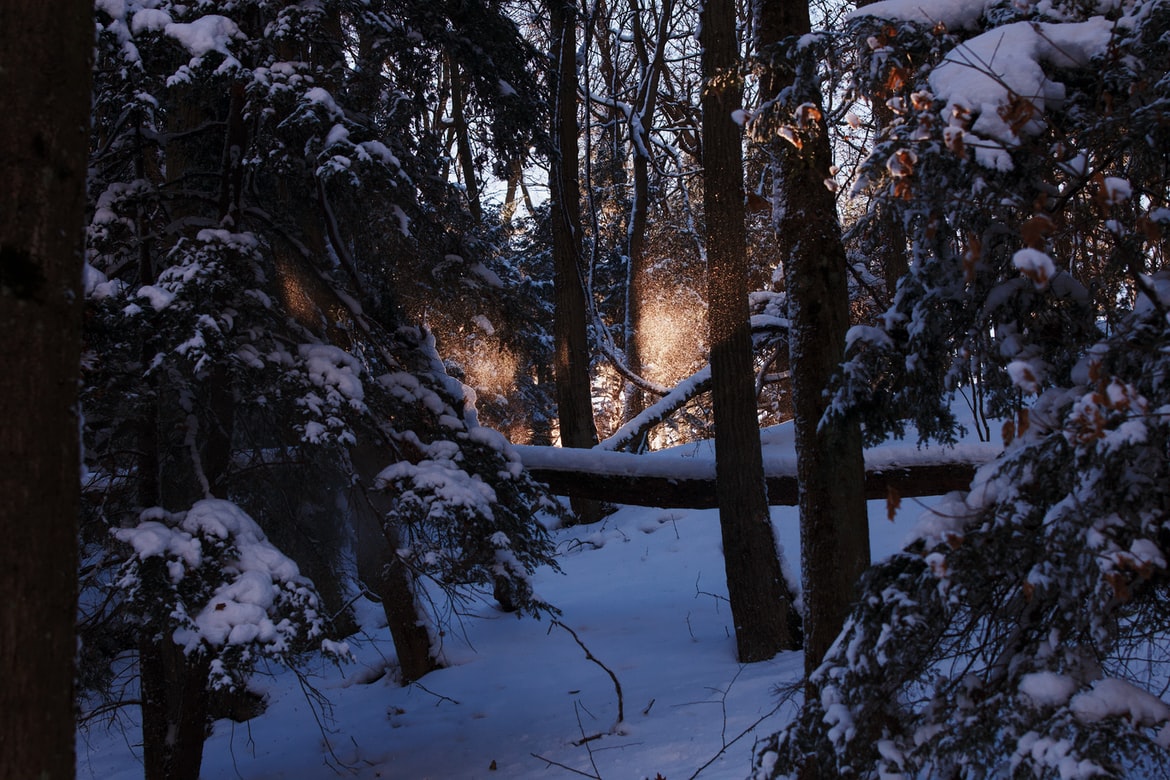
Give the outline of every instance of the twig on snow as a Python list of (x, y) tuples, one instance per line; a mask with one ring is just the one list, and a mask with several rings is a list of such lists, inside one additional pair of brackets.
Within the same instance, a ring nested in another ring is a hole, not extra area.
[(547, 758), (535, 753), (530, 753), (531, 756), (546, 763), (551, 766), (555, 766), (585, 777), (593, 778), (593, 780), (602, 780), (598, 775), (592, 775), (561, 763)]
[(624, 700), (621, 685), (615, 673), (608, 667), (594, 656), (581, 640), (574, 630), (558, 620), (552, 620), (551, 625), (558, 626), (568, 632), (585, 654), (586, 660), (592, 661), (604, 670), (612, 680), (617, 696), (618, 710), (617, 721), (613, 728), (614, 732), (624, 721)]
[(440, 700), (436, 704), (437, 707), (443, 700), (449, 702), (455, 705), (459, 705), (461, 702), (430, 690), (417, 681), (415, 681), (411, 685), (420, 689), (424, 692)]

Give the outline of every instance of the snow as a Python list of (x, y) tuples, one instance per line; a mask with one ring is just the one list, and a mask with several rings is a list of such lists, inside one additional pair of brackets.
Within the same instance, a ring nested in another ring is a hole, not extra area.
[(386, 145), (379, 141), (374, 140), (362, 142), (359, 147), (365, 154), (395, 168), (401, 167), (401, 162)]
[(919, 539), (924, 542), (926, 549), (932, 549), (940, 544), (949, 543), (954, 539), (961, 536), (961, 531), (971, 512), (964, 499), (962, 493), (953, 492), (939, 499), (935, 505), (923, 513), (912, 530), (903, 542), (906, 546)]
[[(608, 778), (691, 778), (703, 765), (702, 778), (740, 778), (750, 774), (752, 742), (785, 726), (800, 700), (779, 698), (776, 687), (798, 683), (804, 665), (800, 652), (784, 652), (769, 661), (747, 665), (736, 662), (717, 511), (623, 507), (600, 524), (553, 531), (561, 573), (542, 567), (531, 578), (537, 594), (562, 611), (559, 619), (620, 681), (626, 720), (616, 727), (618, 696), (606, 671), (589, 660), (565, 627), (501, 613), (493, 603), (472, 602), (467, 615), (441, 638), (446, 667), (405, 688), (384, 672), (396, 656), (379, 606), (360, 598), (355, 606), (364, 631), (347, 641), (356, 661), (339, 669), (322, 660), (308, 671), (308, 682), (323, 693), (331, 705), (325, 709), (305, 696), (294, 674), (276, 669), (252, 683), (269, 697), (269, 711), (245, 724), (218, 721), (204, 751), (203, 779), (322, 780), (337, 777), (467, 780), (495, 777), (523, 780), (571, 776), (562, 766)], [(714, 474), (711, 443), (696, 443), (642, 458), (623, 453), (546, 448), (517, 448), (526, 461), (611, 468), (620, 473), (640, 473), (640, 468), (672, 474)], [(78, 777), (96, 780), (128, 780), (142, 775), (136, 711), (126, 708), (122, 727), (97, 727), (79, 736)], [(876, 560), (897, 552), (918, 525), (918, 507), (947, 509), (947, 498), (908, 501), (891, 522), (885, 500), (869, 502), (871, 547)], [(894, 442), (867, 451), (868, 463), (889, 465), (991, 457), (999, 446), (968, 442), (947, 450)], [(431, 448), (425, 462), (382, 475), (436, 480), (442, 488), (462, 491), (469, 502), (483, 500), (479, 485), (446, 481), (440, 448)], [(797, 509), (773, 506), (772, 520), (787, 569), (798, 570), (800, 545)], [(794, 468), (792, 425), (780, 425), (760, 432), (769, 470)], [(210, 632), (228, 642), (267, 630), (262, 621), (211, 623), (200, 614)], [(264, 594), (247, 582), (219, 596), (233, 599), (230, 614), (241, 618)], [(189, 522), (239, 535), (241, 528), (229, 526), (235, 514), (197, 513)], [(844, 736), (852, 726), (848, 709), (834, 708), (835, 725)], [(388, 375), (378, 380), (412, 393), (421, 390), (400, 376)]]
[(954, 29), (974, 27), (982, 15), (986, 4), (980, 0), (885, 0), (868, 5), (853, 12), (846, 18), (852, 19), (863, 16), (869, 16), (886, 19), (902, 20), (930, 24), (941, 22), (948, 28)]
[(115, 537), (131, 546), (138, 558), (164, 557), (169, 559), (167, 570), (171, 580), (176, 584), (203, 565), (205, 557), (201, 536), (230, 540), (235, 549), (234, 556), (225, 572), (232, 578), (216, 589), (209, 600), (194, 617), (194, 626), (177, 630), (173, 639), (189, 651), (205, 642), (214, 647), (260, 642), (274, 650), (282, 648), (291, 628), (285, 620), (275, 624), (269, 614), (277, 600), (277, 587), (302, 587), (298, 566), (269, 542), (255, 521), (234, 503), (219, 499), (205, 499), (195, 503), (186, 513), (168, 516), (156, 509), (146, 510), (138, 526), (113, 530)]
[(850, 327), (846, 334), (846, 347), (848, 351), (857, 341), (863, 341), (871, 344), (879, 348), (893, 348), (893, 342), (884, 329), (867, 325), (855, 325)]
[[(212, 51), (220, 52), (230, 60), (235, 61), (227, 47), (230, 40), (244, 37), (235, 22), (224, 16), (209, 14), (187, 23), (168, 23), (163, 29), (166, 35), (178, 41), (194, 58), (200, 58)], [(156, 17), (150, 19), (151, 24), (159, 21)]]
[(83, 288), (86, 297), (95, 300), (101, 300), (107, 297), (120, 295), (126, 285), (120, 280), (110, 281), (104, 273), (85, 262), (83, 266)]
[(1154, 304), (1149, 296), (1155, 296), (1158, 302), (1164, 307), (1170, 307), (1170, 272), (1164, 271), (1158, 271), (1150, 275), (1143, 275), (1143, 279), (1149, 292), (1138, 296), (1134, 308), (1135, 314), (1147, 314), (1154, 308)]
[[(502, 290), (505, 286), (503, 281), (495, 272), (488, 268), (481, 262), (475, 262), (468, 267), (469, 272), (479, 278), (490, 287)], [(454, 257), (448, 254), (447, 258)]]
[(1104, 177), (1102, 180), (1102, 196), (1106, 205), (1119, 205), (1129, 200), (1132, 196), (1132, 186), (1128, 180), (1117, 177)]
[(1051, 257), (1040, 250), (1029, 248), (1025, 248), (1013, 253), (1013, 266), (1026, 276), (1032, 280), (1038, 289), (1044, 289), (1055, 274), (1056, 270), (1055, 265)]
[(337, 405), (343, 397), (353, 409), (360, 410), (364, 408), (364, 390), (360, 379), (362, 368), (359, 361), (340, 348), (331, 345), (315, 344), (303, 344), (298, 347), (298, 354), (303, 362), (310, 381), (314, 385), (325, 390), (331, 405)]
[(1024, 360), (1013, 360), (1006, 367), (1009, 375), (1014, 385), (1030, 395), (1039, 392), (1039, 379), (1042, 375), (1031, 362)]
[(94, 5), (95, 10), (103, 11), (115, 19), (121, 19), (125, 17), (126, 13), (126, 8), (124, 0), (95, 0)]
[(392, 206), (392, 212), (397, 220), (400, 230), (404, 237), (411, 238), (410, 225), (411, 219), (400, 206), (396, 204)]
[[(202, 777), (206, 780), (326, 780), (337, 777), (467, 780), (491, 777), (531, 780), (572, 776), (547, 760), (592, 773), (590, 752), (604, 778), (686, 778), (714, 758), (702, 778), (747, 777), (754, 738), (781, 728), (798, 702), (780, 702), (774, 687), (799, 681), (803, 662), (800, 652), (784, 652), (769, 661), (747, 665), (737, 663), (725, 587), (717, 511), (624, 508), (601, 524), (554, 532), (562, 574), (543, 568), (533, 577), (536, 592), (564, 611), (560, 618), (621, 682), (626, 720), (615, 733), (617, 698), (611, 681), (565, 630), (547, 621), (519, 620), (486, 603), (473, 606), (474, 615), (444, 637), (443, 651), (450, 665), (405, 688), (380, 673), (395, 654), (377, 605), (363, 600), (357, 605), (365, 631), (348, 642), (357, 660), (339, 670), (324, 661), (309, 671), (309, 680), (333, 705), (324, 713), (304, 696), (294, 676), (284, 671), (255, 682), (269, 696), (269, 712), (243, 725), (218, 720), (206, 747)], [(126, 780), (142, 777), (137, 728), (128, 709), (127, 731), (95, 729), (79, 737), (78, 778)], [(914, 521), (913, 510), (887, 521), (884, 500), (869, 503), (875, 556), (891, 554)], [(790, 552), (800, 550), (795, 508), (777, 507), (772, 514), (780, 543)], [(716, 758), (721, 748), (753, 725), (757, 727)], [(577, 746), (583, 735), (601, 737)]]
[(1087, 780), (1108, 775), (1104, 769), (1091, 761), (1085, 760), (1078, 761), (1068, 755), (1072, 749), (1072, 743), (1066, 739), (1056, 739), (1048, 737), (1042, 737), (1034, 732), (1029, 732), (1020, 739), (1017, 748), (1017, 755), (1028, 754), (1039, 763), (1056, 769), (1061, 780)]
[(423, 460), (416, 464), (405, 461), (400, 461), (388, 467), (378, 474), (375, 481), (375, 487), (382, 490), (390, 483), (408, 483), (411, 490), (433, 493), (439, 505), (467, 507), (478, 510), (488, 517), (492, 515), (491, 504), (497, 499), (494, 490), (477, 475), (470, 475), (449, 459), (439, 458), (434, 460)]
[[(133, 528), (117, 529), (113, 532), (116, 538), (132, 546), (137, 556), (143, 559), (160, 556), (173, 556), (181, 559), (190, 569), (199, 566), (202, 561), (201, 544), (188, 533), (174, 529), (160, 522), (154, 521), (145, 521)], [(182, 579), (182, 572), (172, 572), (172, 580), (176, 582)]]
[(168, 307), (173, 301), (175, 297), (174, 293), (153, 285), (145, 285), (139, 288), (136, 297), (145, 298), (154, 310), (160, 311)]
[(847, 705), (843, 703), (839, 690), (834, 686), (829, 685), (823, 688), (821, 698), (825, 713), (824, 719), (826, 724), (830, 726), (827, 737), (835, 743), (851, 740), (856, 731), (851, 712)]
[(1089, 723), (1115, 717), (1126, 718), (1140, 726), (1150, 726), (1167, 721), (1170, 717), (1170, 706), (1152, 694), (1120, 679), (1106, 678), (1095, 682), (1090, 690), (1074, 696), (1069, 706), (1075, 717), (1083, 722)]
[(616, 450), (629, 443), (643, 425), (660, 414), (664, 408), (672, 408), (678, 401), (695, 394), (697, 386), (705, 382), (709, 382), (711, 377), (709, 365), (689, 377), (678, 383), (656, 402), (649, 406), (599, 444), (594, 450)]
[(491, 321), (485, 316), (481, 314), (476, 314), (470, 320), (489, 336), (493, 335), (495, 332), (495, 328)]
[(1077, 682), (1070, 677), (1053, 672), (1044, 671), (1024, 675), (1020, 682), (1019, 687), (1020, 692), (1035, 705), (1040, 707), (1057, 706), (1067, 703), (1079, 686)]
[(271, 579), (258, 571), (245, 571), (234, 581), (217, 592), (210, 602), (195, 618), (199, 636), (216, 646), (227, 644), (245, 644), (255, 640), (270, 642), (277, 637), (275, 625), (268, 617), (268, 609), (274, 602), (273, 584)]
[[(1081, 23), (1048, 23), (1017, 22), (999, 26), (975, 36), (953, 48), (929, 75), (929, 84), (934, 97), (945, 102), (944, 114), (957, 131), (974, 137), (966, 140), (981, 165), (996, 170), (1009, 171), (1013, 165), (1007, 150), (1019, 143), (1021, 134), (1036, 134), (1043, 126), (1041, 117), (1047, 108), (1059, 106), (1065, 96), (1064, 86), (1047, 78), (1043, 65), (1065, 68), (1087, 66), (1093, 56), (1106, 51), (1113, 35), (1113, 22), (1099, 15)], [(871, 17), (931, 24), (941, 23), (948, 29), (973, 28), (989, 4), (967, 0), (885, 0), (854, 11), (849, 18)]]
[[(714, 478), (715, 468), (711, 441), (704, 441), (643, 455), (607, 450), (604, 443), (593, 449), (522, 446), (515, 447), (525, 466), (532, 469), (585, 472), (605, 475), (659, 477), (678, 480), (705, 480)], [(1001, 451), (1000, 444), (967, 442), (952, 446), (919, 446), (911, 439), (886, 443), (864, 451), (866, 468), (874, 472), (914, 466), (943, 465), (958, 463), (987, 463)], [(795, 476), (794, 429), (790, 422), (761, 430), (761, 440), (765, 473), (770, 477)], [(694, 375), (702, 379), (702, 373)]]
[(336, 144), (347, 142), (349, 137), (349, 130), (342, 124), (338, 123), (333, 126), (327, 134), (323, 144), (324, 149), (328, 149)]
[(136, 11), (131, 20), (130, 31), (135, 35), (145, 32), (151, 32), (163, 30), (174, 21), (166, 11), (159, 9), (142, 8)]
[(332, 94), (326, 89), (319, 87), (314, 87), (305, 91), (303, 98), (312, 104), (322, 106), (333, 119), (340, 121), (345, 116), (334, 100)]

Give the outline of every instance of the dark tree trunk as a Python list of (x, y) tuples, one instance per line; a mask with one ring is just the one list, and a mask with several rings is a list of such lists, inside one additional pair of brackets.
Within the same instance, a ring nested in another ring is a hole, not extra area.
[(747, 268), (741, 128), (731, 116), (741, 106), (742, 88), (736, 32), (734, 0), (707, 0), (700, 19), (704, 88), (702, 103), (704, 190), (708, 276), (708, 303), (716, 457), (716, 483), (730, 603), (735, 627), (739, 661), (747, 663), (766, 659), (796, 644), (789, 618), (790, 602), (782, 575), (768, 509), (756, 407), (747, 289)]
[(375, 583), (395, 646), (399, 661), (402, 683), (406, 685), (441, 667), (432, 650), (430, 637), (425, 625), (420, 620), (422, 610), (415, 593), (410, 573), (395, 551), (399, 545), (397, 530), (394, 526), (383, 521), (382, 526), (387, 552), (383, 558)]
[[(821, 421), (827, 406), (824, 392), (843, 359), (848, 318), (847, 267), (834, 200), (824, 183), (830, 175), (831, 154), (823, 123), (810, 114), (800, 148), (781, 140), (772, 142), (774, 195), (780, 216), (775, 228), (784, 269), (789, 306), (793, 398), (798, 469), (803, 578), (805, 668), (811, 674), (841, 629), (854, 597), (856, 582), (870, 561), (861, 436), (857, 424)], [(807, 33), (811, 29), (807, 0), (757, 0), (757, 43), (761, 51), (785, 37)], [(769, 100), (793, 81), (774, 67), (766, 69), (761, 81), (762, 97)], [(821, 97), (816, 83), (801, 83), (798, 102), (821, 107)]]
[(522, 188), (523, 168), (523, 162), (518, 158), (510, 163), (506, 186), (506, 191), (501, 210), (501, 223), (506, 226), (510, 226), (517, 210), (519, 192)]
[(353, 519), (356, 543), (358, 576), (373, 589), (380, 600), (397, 653), (403, 684), (408, 684), (441, 667), (434, 655), (425, 621), (425, 613), (418, 602), (411, 574), (395, 551), (401, 546), (397, 527), (387, 519), (389, 503), (384, 495), (372, 489), (375, 475), (381, 470), (392, 448), (366, 444), (352, 447), (350, 451), (351, 462), (358, 480), (350, 494), (350, 513)]
[[(587, 327), (588, 311), (581, 259), (581, 221), (577, 151), (578, 145), (575, 15), (573, 7), (560, 0), (550, 0), (549, 8), (552, 33), (553, 93), (554, 103), (552, 137), (554, 147), (550, 168), (550, 200), (553, 240), (555, 303), (554, 326), (555, 355), (554, 364), (561, 442), (565, 447), (590, 448), (598, 443), (593, 417)], [(603, 510), (597, 502), (574, 500), (572, 507), (579, 520), (588, 523), (600, 519)]]
[(475, 163), (472, 151), (468, 124), (465, 114), (465, 77), (458, 64), (452, 61), (449, 65), (452, 101), (453, 126), (456, 137), (457, 153), (469, 211), (476, 224), (482, 222), (483, 213), (477, 180)]
[[(206, 380), (207, 413), (202, 416), (202, 431), (196, 432), (203, 439), (199, 466), (209, 494), (222, 497), (226, 495), (225, 480), (229, 477), (234, 442), (236, 397), (230, 376), (225, 363), (217, 363)], [(219, 223), (228, 229), (238, 231), (245, 229), (242, 223), (242, 201), (244, 177), (244, 157), (249, 141), (249, 134), (244, 114), (245, 102), (245, 88), (243, 82), (234, 82), (231, 87), (225, 136), (220, 168)]]
[(186, 655), (181, 647), (167, 636), (143, 639), (140, 648), (139, 661), (141, 684), (144, 778), (148, 780), (197, 780), (201, 766), (203, 747), (208, 733), (208, 683), (209, 661), (205, 654)]
[(6, 188), (0, 218), (0, 384), (0, 558), (0, 779), (73, 778), (75, 769), (73, 705), (78, 521), (80, 506), (78, 387), (80, 370), (81, 278), (93, 36), (92, 3), (80, 0), (46, 4), (40, 0), (6, 0), (0, 7), (0, 92), (5, 98), (0, 124), (0, 165)]
[[(648, 48), (638, 2), (630, 0), (630, 12), (635, 25), (634, 34), (641, 75), (630, 130), (633, 177), (633, 202), (629, 221), (627, 245), (629, 268), (627, 332), (625, 343), (627, 365), (632, 373), (644, 377), (645, 371), (640, 338), (648, 327), (646, 312), (651, 292), (649, 288), (651, 261), (645, 244), (650, 210), (651, 131), (654, 122), (662, 70), (665, 66), (665, 49), (673, 6), (672, 0), (665, 0), (659, 14), (653, 51)], [(628, 421), (644, 410), (649, 402), (645, 392), (635, 386), (630, 393), (624, 417)]]
[[(872, 207), (875, 213), (871, 217), (872, 221), (866, 241), (868, 251), (879, 260), (886, 287), (887, 303), (893, 303), (898, 282), (909, 271), (909, 254), (906, 234), (899, 216), (888, 204), (879, 200)], [(875, 142), (880, 140), (884, 129), (890, 126), (895, 118), (894, 112), (884, 101), (888, 94), (878, 93), (879, 98), (870, 104), (874, 124)], [(878, 0), (857, 0), (858, 7), (869, 5)]]
[[(641, 346), (642, 336), (647, 325), (646, 311), (648, 302), (649, 261), (645, 245), (650, 193), (649, 182), (649, 157), (639, 151), (650, 141), (644, 126), (631, 132), (633, 151), (633, 200), (627, 237), (628, 270), (625, 354), (628, 370), (639, 376), (645, 376), (645, 369)], [(632, 385), (629, 392), (623, 417), (625, 421), (631, 420), (646, 408), (648, 401), (644, 390)], [(645, 448), (644, 437), (637, 449)]]
[[(139, 400), (139, 412), (135, 423), (138, 440), (137, 471), (136, 475), (138, 504), (140, 508), (158, 506), (161, 496), (158, 421), (158, 392), (159, 378), (157, 373), (152, 372), (149, 382), (150, 391)], [(136, 230), (138, 261), (138, 282), (142, 285), (152, 284), (156, 281), (154, 263), (154, 244), (151, 231), (148, 225), (144, 209), (140, 203), (136, 210)], [(140, 179), (146, 179), (145, 151), (140, 146), (135, 162), (136, 176)], [(141, 345), (140, 354), (142, 365), (149, 365), (155, 353), (154, 346), (148, 340)]]
[[(144, 772), (147, 780), (197, 780), (209, 721), (208, 661), (204, 655), (187, 656), (170, 636), (143, 638), (139, 644)], [(188, 453), (181, 467), (181, 477), (159, 482), (160, 450), (158, 397), (165, 390), (153, 381), (154, 396), (146, 399), (140, 424), (138, 494), (143, 507), (161, 504), (173, 509), (186, 507), (204, 495), (224, 496), (230, 472), (235, 422), (235, 395), (230, 376), (222, 364), (215, 365), (204, 383), (200, 412), (185, 424), (197, 428), (189, 433), (199, 444), (197, 453)], [(224, 142), (220, 158), (218, 202), (218, 223), (231, 230), (240, 230), (244, 159), (249, 136), (244, 118), (244, 85), (234, 83), (229, 96)], [(140, 284), (155, 282), (150, 241), (142, 241), (139, 265)], [(168, 166), (169, 174), (180, 178), (184, 172), (180, 164)], [(156, 352), (149, 342), (143, 349), (144, 358)]]
[[(663, 473), (647, 473), (642, 463), (630, 468), (637, 474), (596, 473), (578, 468), (564, 470), (542, 464), (526, 468), (529, 475), (548, 486), (553, 494), (594, 498), (602, 497), (614, 503), (657, 507), (718, 508), (714, 480), (701, 478), (680, 479), (672, 470), (669, 459), (664, 459)], [(984, 461), (973, 461), (889, 468), (880, 472), (871, 472), (866, 475), (865, 495), (868, 500), (942, 495), (953, 490), (968, 490), (976, 469)], [(768, 503), (772, 506), (794, 506), (799, 504), (799, 485), (795, 475), (773, 474), (766, 477)]]

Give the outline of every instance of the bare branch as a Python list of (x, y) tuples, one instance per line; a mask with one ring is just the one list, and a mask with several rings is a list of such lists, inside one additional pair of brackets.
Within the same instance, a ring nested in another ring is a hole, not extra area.
[(590, 650), (586, 647), (575, 631), (565, 624), (558, 620), (553, 620), (551, 624), (560, 627), (569, 633), (578, 645), (585, 652), (586, 659), (596, 664), (606, 672), (612, 681), (617, 695), (618, 705), (618, 712), (617, 721), (614, 725), (614, 729), (624, 721), (624, 700), (620, 683), (615, 673), (593, 655)]

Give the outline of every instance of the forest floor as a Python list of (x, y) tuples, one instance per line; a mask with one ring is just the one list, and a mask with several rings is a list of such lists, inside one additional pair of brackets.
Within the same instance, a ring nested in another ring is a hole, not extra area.
[[(470, 605), (464, 617), (454, 617), (442, 641), (447, 667), (403, 688), (393, 678), (394, 651), (378, 606), (364, 600), (357, 605), (363, 631), (349, 640), (356, 660), (340, 668), (317, 662), (304, 680), (277, 668), (254, 684), (269, 697), (268, 712), (244, 724), (218, 720), (204, 751), (203, 780), (251, 780), (353, 778), (427, 779), (596, 777), (606, 780), (740, 778), (749, 775), (754, 741), (785, 726), (800, 699), (782, 695), (800, 681), (803, 660), (800, 652), (785, 652), (766, 662), (744, 665), (737, 663), (725, 582), (717, 511), (624, 507), (599, 524), (553, 531), (561, 572), (543, 568), (533, 577), (538, 594), (562, 611), (556, 622), (505, 615), (487, 601)], [(125, 708), (116, 723), (95, 723), (78, 737), (78, 777), (120, 780), (142, 777), (136, 710)], [(890, 522), (885, 501), (870, 501), (871, 541), (875, 560), (897, 551), (931, 499), (907, 499)], [(799, 571), (799, 532), (795, 507), (774, 507), (771, 513), (789, 573)], [(620, 698), (609, 672), (620, 682)]]

